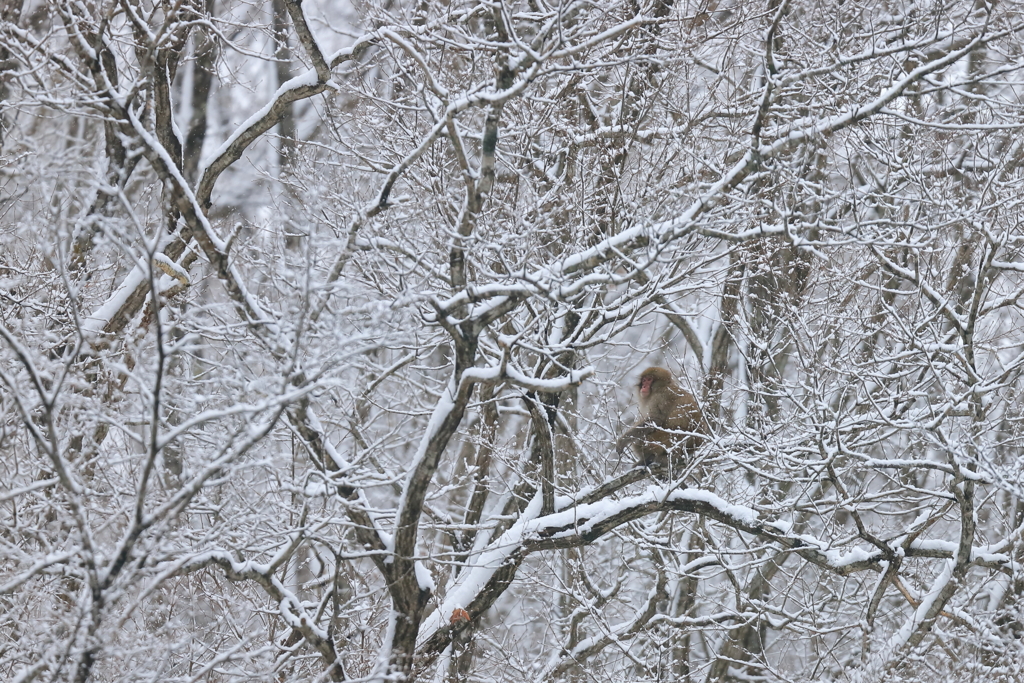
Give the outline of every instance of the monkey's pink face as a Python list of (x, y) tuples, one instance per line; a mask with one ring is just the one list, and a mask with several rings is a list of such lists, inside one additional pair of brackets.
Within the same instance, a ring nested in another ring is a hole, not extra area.
[(640, 382), (639, 389), (641, 397), (645, 398), (649, 396), (651, 392), (654, 379), (653, 377), (643, 377)]

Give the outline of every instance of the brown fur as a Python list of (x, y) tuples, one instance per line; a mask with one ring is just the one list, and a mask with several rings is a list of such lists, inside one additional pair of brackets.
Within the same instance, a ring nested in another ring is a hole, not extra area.
[(704, 440), (699, 434), (707, 434), (702, 413), (694, 396), (677, 385), (669, 371), (659, 367), (649, 367), (641, 375), (638, 383), (640, 415), (636, 424), (625, 432), (617, 441), (616, 449), (620, 455), (629, 447), (638, 457), (638, 464), (653, 468), (666, 468), (670, 463), (674, 471), (684, 464), (685, 457), (693, 453)]

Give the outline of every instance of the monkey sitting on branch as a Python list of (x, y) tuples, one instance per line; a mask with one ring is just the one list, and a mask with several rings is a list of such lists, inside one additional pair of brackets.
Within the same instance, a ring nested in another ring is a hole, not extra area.
[(703, 441), (702, 434), (707, 434), (706, 425), (702, 413), (694, 396), (678, 386), (668, 369), (657, 367), (649, 367), (639, 377), (639, 416), (636, 424), (621, 435), (616, 444), (617, 453), (621, 456), (628, 447), (638, 456), (637, 463), (652, 469), (663, 470), (671, 466), (670, 473), (674, 474), (682, 469), (685, 463), (685, 458), (693, 453)]

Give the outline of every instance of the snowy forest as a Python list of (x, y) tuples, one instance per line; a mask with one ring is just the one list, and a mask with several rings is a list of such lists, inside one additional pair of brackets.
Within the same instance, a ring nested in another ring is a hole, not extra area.
[[(0, 3), (0, 679), (15, 682), (590, 682), (1024, 681), (1024, 1), (970, 0), (5, 0)], [(650, 366), (666, 367), (700, 405), (703, 438), (666, 471), (615, 445), (638, 417), (638, 377)]]

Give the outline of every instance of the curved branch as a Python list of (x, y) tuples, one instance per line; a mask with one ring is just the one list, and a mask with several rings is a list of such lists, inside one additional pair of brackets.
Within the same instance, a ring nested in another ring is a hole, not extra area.
[[(761, 521), (753, 508), (729, 503), (714, 493), (698, 489), (679, 489), (673, 484), (649, 487), (642, 493), (617, 500), (599, 500), (595, 494), (616, 489), (637, 478), (638, 470), (631, 470), (618, 479), (583, 496), (580, 503), (550, 515), (540, 516), (542, 496), (536, 495), (517, 523), (477, 555), (475, 566), (460, 574), (458, 582), (449, 588), (443, 603), (427, 620), (417, 653), (424, 666), (443, 651), (451, 641), (453, 627), (443, 622), (442, 615), (449, 614), (457, 606), (463, 606), (473, 620), (482, 615), (512, 583), (519, 565), (530, 554), (546, 550), (563, 549), (588, 545), (623, 525), (650, 515), (670, 511), (692, 513), (779, 546), (836, 575), (845, 576), (864, 571), (883, 572), (886, 568), (886, 559), (882, 550), (855, 548), (843, 554), (817, 538), (790, 532), (791, 526), (782, 522)], [(930, 544), (908, 543), (902, 549), (906, 556), (953, 560), (959, 554), (956, 548), (935, 547)], [(970, 552), (975, 564), (993, 565), (993, 560), (976, 547)]]

